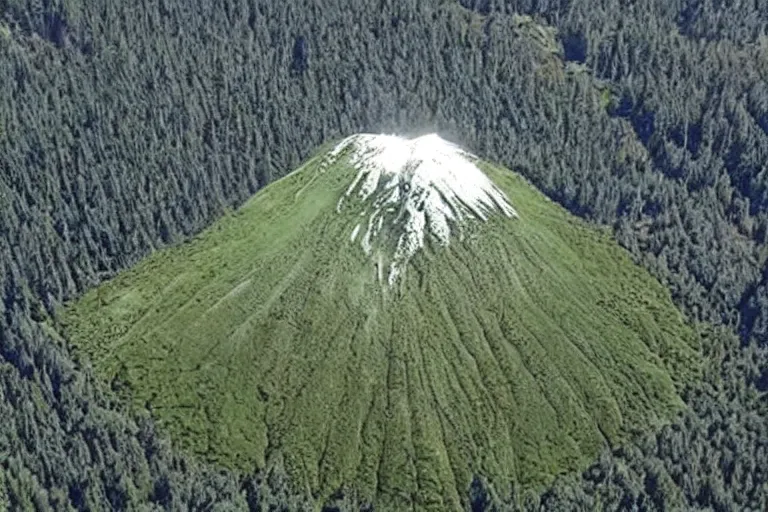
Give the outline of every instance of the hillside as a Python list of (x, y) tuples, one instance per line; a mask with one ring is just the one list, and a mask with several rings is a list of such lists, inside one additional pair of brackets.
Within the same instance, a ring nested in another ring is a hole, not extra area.
[(362, 136), (320, 153), (296, 171), (261, 190), (252, 199), (189, 242), (156, 253), (108, 283), (94, 289), (59, 315), (71, 344), (94, 363), (97, 373), (137, 407), (148, 407), (182, 448), (238, 470), (283, 465), (296, 484), (322, 501), (342, 486), (386, 509), (459, 509), (475, 473), (484, 474), (501, 489), (513, 482), (517, 489), (539, 488), (561, 472), (584, 466), (605, 445), (624, 441), (629, 433), (660, 425), (684, 406), (675, 392), (698, 373), (697, 338), (671, 303), (668, 292), (611, 240), (553, 203), (516, 174), (466, 155), (435, 137), (382, 143), (383, 136)]
[[(606, 447), (585, 472), (566, 473), (541, 493), (508, 495), (508, 484), (490, 485), (479, 474), (468, 494), (475, 510), (768, 510), (768, 184), (765, 164), (768, 142), (768, 1), (658, 0), (578, 2), (515, 0), (358, 1), (174, 0), (150, 3), (104, 0), (15, 0), (0, 2), (0, 204), (0, 507), (6, 499), (11, 510), (227, 510), (304, 509), (283, 470), (235, 472), (171, 447), (167, 434), (140, 407), (131, 411), (94, 375), (88, 357), (78, 357), (49, 325), (57, 308), (158, 250), (190, 239), (271, 181), (298, 167), (321, 142), (358, 132), (388, 132), (414, 128), (442, 132), (484, 158), (519, 172), (552, 200), (609, 234), (666, 287), (687, 318), (717, 324), (705, 339), (705, 378), (682, 390), (687, 409), (673, 423), (622, 446)], [(365, 503), (340, 493), (329, 510), (358, 511)]]

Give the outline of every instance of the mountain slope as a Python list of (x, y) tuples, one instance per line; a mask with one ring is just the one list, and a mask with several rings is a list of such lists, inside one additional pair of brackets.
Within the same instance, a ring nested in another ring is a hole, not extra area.
[(385, 508), (458, 508), (474, 473), (485, 474), (500, 486), (513, 481), (524, 488), (544, 484), (554, 475), (587, 462), (606, 442), (617, 443), (629, 432), (662, 422), (683, 406), (674, 389), (697, 373), (696, 337), (672, 305), (667, 292), (607, 237), (567, 214), (514, 173), (480, 162), (432, 136), (406, 141), (378, 136), (354, 137), (312, 159), (299, 170), (265, 188), (241, 208), (186, 244), (158, 253), (85, 296), (61, 314), (70, 341), (93, 360), (98, 372), (139, 407), (148, 406), (184, 448), (240, 469), (282, 464), (305, 490), (321, 500), (344, 485)]

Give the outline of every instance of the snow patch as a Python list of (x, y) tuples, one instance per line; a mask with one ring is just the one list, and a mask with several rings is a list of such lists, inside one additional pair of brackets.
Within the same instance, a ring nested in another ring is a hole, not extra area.
[[(389, 259), (388, 285), (393, 285), (402, 274), (407, 263), (416, 252), (424, 247), (428, 234), (442, 245), (447, 245), (454, 232), (461, 234), (462, 224), (469, 219), (486, 220), (492, 211), (512, 218), (518, 215), (507, 198), (475, 164), (476, 157), (434, 134), (408, 139), (393, 135), (360, 134), (349, 137), (336, 146), (329, 154), (326, 168), (346, 150), (350, 150), (350, 161), (358, 173), (336, 206), (340, 213), (347, 202), (362, 204), (361, 216), (368, 216), (367, 226), (360, 243), (365, 253), (371, 257), (374, 243), (386, 233), (395, 236), (394, 250)], [(358, 224), (352, 231), (351, 240), (355, 241), (362, 225)], [(375, 261), (380, 273), (382, 262), (378, 257)]]
[(357, 224), (353, 230), (351, 236), (351, 241), (354, 242), (359, 232), (360, 228), (360, 224)]

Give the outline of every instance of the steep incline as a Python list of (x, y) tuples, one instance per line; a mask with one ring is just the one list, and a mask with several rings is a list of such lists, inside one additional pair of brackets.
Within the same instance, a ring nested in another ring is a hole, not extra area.
[(364, 134), (349, 139), (258, 193), (251, 201), (191, 242), (154, 255), (69, 307), (62, 315), (70, 341), (91, 358), (99, 372), (138, 407), (148, 407), (172, 433), (178, 444), (209, 459), (244, 469), (283, 463), (298, 484), (321, 501), (343, 486), (376, 503), (377, 510), (458, 509), (475, 472), (486, 475), (502, 489), (510, 481), (522, 488), (539, 486), (560, 472), (586, 464), (605, 442), (617, 443), (630, 432), (663, 422), (682, 406), (675, 389), (698, 372), (697, 338), (672, 305), (667, 292), (608, 238), (564, 212), (514, 173), (486, 164), (433, 136), (410, 140)]
[(516, 215), (507, 198), (474, 163), (475, 157), (432, 133), (410, 140), (392, 135), (363, 134), (350, 137), (340, 143), (330, 152), (324, 166), (332, 165), (342, 152), (349, 152), (350, 162), (359, 173), (337, 204), (337, 213), (345, 207), (358, 210), (363, 220), (355, 225), (350, 239), (354, 242), (362, 226), (361, 244), (366, 254), (372, 257), (377, 237), (382, 240), (383, 251), (376, 251), (375, 260), (383, 265), (385, 257), (389, 265), (388, 284), (393, 285), (403, 271), (411, 257), (422, 248), (430, 237), (442, 245), (447, 245), (452, 234), (460, 239), (467, 220), (486, 220), (489, 213), (494, 211), (511, 217)]

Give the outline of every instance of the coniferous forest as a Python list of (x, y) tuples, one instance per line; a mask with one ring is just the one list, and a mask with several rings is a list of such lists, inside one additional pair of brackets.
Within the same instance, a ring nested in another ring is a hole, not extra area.
[[(120, 382), (105, 387), (55, 330), (57, 308), (154, 251), (185, 240), (311, 155), (321, 143), (357, 132), (437, 131), (481, 156), (514, 169), (571, 212), (609, 229), (632, 256), (670, 289), (674, 300), (692, 322), (707, 323), (705, 377), (684, 392), (689, 410), (659, 432), (643, 433), (630, 445), (610, 447), (581, 474), (563, 475), (538, 495), (501, 495), (478, 474), (466, 494), (471, 510), (768, 510), (768, 67), (768, 0), (658, 0), (577, 2), (568, 0), (370, 0), (224, 1), (0, 0), (0, 458), (0, 510), (297, 510), (310, 505), (280, 470), (239, 474), (177, 451), (147, 413), (132, 412), (119, 400)], [(326, 510), (366, 510), (347, 489), (341, 489)]]

